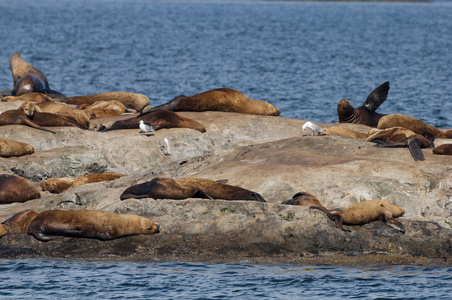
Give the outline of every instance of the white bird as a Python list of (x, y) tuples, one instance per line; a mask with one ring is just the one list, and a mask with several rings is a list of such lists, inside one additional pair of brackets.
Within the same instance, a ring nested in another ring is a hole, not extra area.
[[(146, 124), (144, 124), (143, 120), (140, 120), (139, 124), (140, 132), (140, 133), (143, 132), (153, 132), (154, 130), (154, 128), (153, 127)], [(143, 133), (142, 136), (144, 136)]]
[(312, 132), (311, 136), (313, 136), (315, 132), (316, 133), (320, 132), (326, 134), (319, 126), (313, 123), (308, 121), (302, 127), (302, 128), (304, 132), (307, 128), (312, 130)]

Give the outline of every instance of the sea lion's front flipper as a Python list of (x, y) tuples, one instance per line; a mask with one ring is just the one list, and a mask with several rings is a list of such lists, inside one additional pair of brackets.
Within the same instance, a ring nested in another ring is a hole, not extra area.
[(408, 145), (411, 155), (415, 161), (421, 161), (425, 160), (425, 158), (420, 146), (421, 145), (417, 142), (409, 142)]
[(374, 112), (386, 99), (390, 88), (389, 86), (389, 82), (387, 81), (376, 88), (369, 94), (363, 106), (370, 111)]
[(341, 216), (339, 215), (334, 215), (334, 219), (336, 224), (336, 228), (339, 228), (346, 232), (351, 232), (351, 230), (344, 228), (342, 222), (343, 224), (343, 220)]
[(199, 189), (198, 190), (193, 196), (193, 198), (203, 198), (205, 199), (216, 200), (210, 196), (203, 191), (204, 190)]
[(392, 227), (398, 230), (404, 234), (405, 234), (405, 229), (404, 225), (400, 222), (393, 218), (390, 218), (385, 221), (385, 222), (388, 226)]

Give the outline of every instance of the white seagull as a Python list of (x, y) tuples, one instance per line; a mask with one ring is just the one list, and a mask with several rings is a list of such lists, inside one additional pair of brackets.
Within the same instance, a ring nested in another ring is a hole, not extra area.
[[(143, 132), (153, 132), (154, 130), (154, 128), (153, 127), (146, 124), (144, 124), (143, 120), (140, 120), (139, 124), (140, 132), (140, 133)], [(144, 135), (142, 134), (142, 136), (146, 136)]]
[(308, 121), (302, 127), (302, 128), (304, 132), (307, 128), (312, 130), (312, 132), (311, 136), (313, 136), (315, 132), (316, 133), (320, 132), (326, 134), (319, 126), (313, 123)]

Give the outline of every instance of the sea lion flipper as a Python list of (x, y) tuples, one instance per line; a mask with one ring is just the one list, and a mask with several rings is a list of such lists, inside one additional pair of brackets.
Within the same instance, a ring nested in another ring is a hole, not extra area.
[(368, 96), (363, 106), (370, 111), (374, 112), (386, 99), (388, 94), (389, 89), (390, 89), (388, 80), (386, 82), (382, 84), (373, 90)]
[(193, 195), (193, 198), (200, 198), (214, 200), (214, 198), (213, 198), (207, 194), (201, 189), (197, 189), (199, 190)]
[(336, 223), (336, 228), (338, 228), (346, 232), (350, 232), (352, 231), (348, 229), (343, 227), (343, 220), (341, 216), (339, 215), (334, 215), (333, 218), (334, 216), (335, 225)]
[(400, 222), (393, 218), (387, 218), (385, 222), (388, 226), (392, 227), (398, 230), (404, 234), (405, 234), (405, 226)]
[(335, 218), (330, 212), (326, 210), (322, 207), (318, 206), (310, 206), (309, 209), (315, 209), (320, 210), (326, 214), (329, 218), (331, 220), (335, 220)]
[(408, 147), (410, 151), (411, 155), (415, 161), (421, 161), (425, 160), (425, 158), (420, 145), (418, 142), (413, 141), (408, 143)]

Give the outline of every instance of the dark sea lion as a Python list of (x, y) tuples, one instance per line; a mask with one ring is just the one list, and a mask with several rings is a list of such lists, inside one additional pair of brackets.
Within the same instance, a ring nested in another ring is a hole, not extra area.
[(109, 181), (125, 176), (124, 174), (110, 173), (93, 173), (95, 174), (90, 174), (74, 178), (51, 178), (45, 181), (40, 184), (41, 188), (52, 193), (61, 193), (67, 189), (86, 184), (104, 181)]
[(318, 207), (326, 212), (330, 213), (329, 212), (326, 208), (321, 205), (319, 200), (314, 196), (311, 194), (303, 192), (299, 192), (294, 195), (290, 200), (283, 201), (281, 204), (291, 205), (310, 206), (308, 207), (314, 206)]
[(49, 210), (41, 213), (31, 222), (28, 228), (28, 234), (33, 236), (40, 241), (47, 241), (64, 237), (80, 237), (97, 239), (102, 240), (110, 240), (127, 236), (143, 234), (148, 235), (159, 232), (159, 225), (150, 219), (134, 215), (121, 215), (105, 211), (89, 210)]
[(60, 100), (68, 104), (73, 104), (78, 106), (86, 104), (91, 105), (99, 101), (108, 101), (115, 100), (120, 102), (128, 108), (133, 109), (138, 112), (142, 111), (145, 106), (149, 105), (149, 98), (143, 94), (139, 94), (127, 92), (108, 92), (104, 93), (82, 96), (67, 97), (66, 99)]
[(12, 234), (27, 234), (28, 227), (29, 225), (38, 214), (39, 216), (39, 212), (30, 209), (30, 210), (21, 211), (21, 212), (15, 214), (4, 222), (2, 224), (6, 225), (9, 229), (9, 233)]
[(379, 120), (377, 128), (384, 129), (394, 127), (403, 127), (408, 129), (416, 133), (429, 138), (435, 138), (433, 137), (442, 138), (452, 138), (451, 130), (444, 129), (444, 130), (439, 129), (420, 120), (413, 117), (401, 114), (391, 114), (383, 117)]
[(159, 110), (168, 111), (193, 111), (197, 112), (208, 111), (217, 111), (232, 112), (248, 114), (265, 115), (278, 116), (280, 113), (279, 109), (267, 102), (259, 100), (255, 100), (247, 97), (240, 92), (232, 89), (224, 88), (217, 89), (208, 91), (188, 97), (183, 95), (178, 96), (169, 102), (158, 106), (145, 108), (140, 115)]
[(31, 145), (17, 141), (16, 141), (9, 139), (1, 138), (0, 136), (0, 157), (4, 157), (21, 156), (34, 153), (34, 149)]
[(338, 102), (337, 109), (339, 119), (339, 123), (352, 123), (363, 124), (372, 127), (376, 127), (380, 118), (385, 115), (374, 112), (386, 99), (390, 88), (389, 86), (389, 82), (385, 82), (372, 91), (366, 99), (365, 103), (361, 107), (353, 108), (347, 99), (343, 99)]
[(237, 200), (248, 200), (252, 201), (267, 202), (258, 193), (241, 188), (241, 187), (229, 185), (208, 179), (194, 178), (170, 179), (168, 178), (154, 178), (154, 180), (129, 187), (125, 190), (120, 197), (121, 200), (132, 198), (175, 199), (200, 198), (210, 199)]
[(0, 116), (0, 126), (9, 125), (25, 125), (30, 127), (48, 132), (55, 134), (55, 132), (48, 129), (42, 127), (38, 124), (29, 119), (22, 110), (11, 110), (9, 111), (3, 112)]
[(376, 129), (371, 131), (366, 139), (368, 141), (377, 143), (377, 145), (375, 146), (388, 148), (389, 147), (408, 147), (411, 155), (415, 161), (421, 161), (425, 160), (424, 154), (421, 149), (425, 148), (429, 148), (434, 146), (432, 139), (425, 138), (424, 136), (417, 134), (410, 130), (402, 127), (393, 127), (386, 129)]
[(9, 228), (6, 226), (2, 224), (0, 224), (0, 237), (2, 237), (8, 234), (9, 232)]
[(402, 216), (405, 212), (403, 208), (392, 204), (386, 200), (378, 199), (373, 200), (368, 200), (360, 202), (342, 210), (332, 213), (322, 207), (314, 206), (309, 207), (313, 209), (318, 209), (326, 213), (328, 217), (336, 223), (336, 227), (349, 232), (350, 230), (343, 228), (343, 225), (363, 225), (372, 221), (380, 220), (385, 222), (388, 225), (404, 233), (405, 233), (405, 226), (394, 218)]
[(25, 113), (27, 117), (40, 126), (70, 126), (77, 127), (82, 129), (86, 129), (81, 126), (77, 121), (77, 120), (70, 116), (64, 115), (59, 115), (51, 113), (42, 112), (41, 108), (34, 102), (29, 101), (25, 101), (19, 108)]
[(7, 204), (17, 202), (25, 202), (34, 199), (40, 198), (40, 192), (35, 188), (31, 187), (27, 181), (23, 178), (16, 176), (12, 175), (2, 174), (0, 177), (0, 204)]
[(444, 144), (436, 147), (432, 150), (433, 154), (442, 155), (452, 155), (452, 144)]
[(39, 70), (26, 62), (22, 58), (20, 54), (17, 52), (11, 56), (10, 61), (10, 66), (13, 78), (13, 88), (11, 92), (11, 96), (19, 96), (28, 93), (36, 92), (40, 93), (44, 93), (61, 94), (57, 92), (50, 89), (46, 76)]
[(148, 125), (152, 126), (154, 130), (158, 130), (164, 128), (189, 128), (197, 130), (203, 133), (207, 130), (205, 127), (199, 123), (189, 118), (183, 117), (174, 112), (168, 111), (155, 111), (136, 117), (132, 117), (128, 119), (116, 121), (110, 126), (106, 128), (100, 128), (100, 131), (105, 131), (121, 129), (138, 129), (140, 120), (142, 120)]

